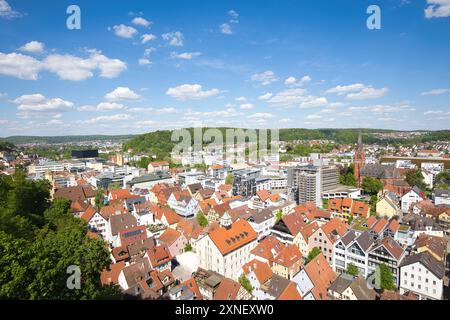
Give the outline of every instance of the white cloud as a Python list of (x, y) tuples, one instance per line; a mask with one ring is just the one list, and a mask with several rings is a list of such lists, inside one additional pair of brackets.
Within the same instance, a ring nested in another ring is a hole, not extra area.
[(247, 98), (242, 96), (240, 97), (235, 98), (235, 100), (239, 102), (243, 102), (247, 101)]
[(231, 26), (229, 24), (225, 23), (221, 25), (220, 24), (220, 29), (221, 33), (228, 35), (234, 34), (233, 33), (231, 29)]
[(94, 70), (99, 69), (100, 73), (100, 77), (107, 78), (115, 78), (123, 71), (127, 69), (126, 64), (120, 60), (116, 59), (111, 59), (101, 54), (101, 52), (94, 50), (89, 50), (90, 54), (89, 58), (84, 59), (79, 57), (67, 54), (63, 55), (56, 54), (50, 55), (43, 60), (45, 68), (57, 74), (62, 80), (81, 81), (92, 77)]
[(261, 73), (253, 74), (251, 77), (251, 81), (258, 82), (259, 82), (264, 86), (268, 85), (274, 82), (278, 81), (278, 79), (275, 75), (273, 71), (269, 70), (266, 71)]
[(152, 24), (152, 22), (145, 19), (146, 18), (139, 17), (135, 17), (132, 21), (132, 23), (139, 26), (148, 27)]
[(289, 123), (293, 122), (293, 119), (289, 118), (283, 118), (278, 121), (281, 123)]
[(253, 119), (264, 119), (273, 118), (274, 116), (273, 114), (269, 113), (255, 113), (251, 115), (246, 118)]
[(388, 92), (388, 88), (374, 89), (376, 88), (370, 87), (365, 87), (367, 88), (363, 88), (360, 92), (354, 93), (350, 93), (346, 95), (346, 98), (352, 100), (376, 99), (382, 97)]
[(317, 114), (313, 114), (306, 116), (306, 119), (311, 120), (315, 120), (322, 119), (322, 116)]
[(113, 29), (116, 36), (124, 38), (133, 38), (136, 33), (137, 35), (138, 31), (136, 29), (130, 26), (127, 26), (123, 24), (119, 24), (121, 25), (117, 25), (113, 26)]
[(295, 77), (291, 76), (287, 78), (284, 83), (286, 85), (291, 85), (297, 82), (297, 79)]
[(18, 49), (25, 52), (36, 53), (40, 53), (44, 51), (44, 44), (41, 42), (35, 41), (31, 41), (22, 46), (22, 47)]
[(235, 10), (229, 10), (228, 13), (228, 15), (234, 19), (238, 19), (239, 15)]
[(269, 92), (270, 93), (266, 93), (258, 97), (259, 100), (269, 100), (273, 95), (273, 94)]
[(183, 42), (184, 38), (183, 34), (179, 31), (175, 31), (177, 32), (171, 32), (162, 34), (162, 36), (163, 40), (167, 41), (170, 45), (175, 46), (183, 46)]
[(21, 17), (22, 15), (21, 13), (13, 10), (6, 0), (0, 0), (0, 17), (10, 19), (18, 17)]
[(378, 89), (374, 88), (371, 86), (366, 86), (361, 83), (354, 83), (356, 84), (347, 85), (343, 86), (339, 85), (326, 91), (326, 93), (335, 93), (339, 95), (344, 95), (345, 93), (347, 99), (353, 100), (357, 100), (374, 99), (382, 97), (388, 92), (388, 88), (384, 88)]
[(434, 89), (426, 92), (422, 92), (421, 95), (424, 96), (432, 96), (445, 94), (450, 92), (450, 89)]
[(305, 101), (300, 104), (300, 108), (311, 108), (324, 106), (328, 105), (328, 100), (324, 97), (320, 97), (308, 96), (306, 101)]
[(250, 110), (254, 108), (254, 105), (250, 103), (245, 103), (247, 104), (241, 104), (240, 107), (241, 109), (246, 110)]
[(73, 107), (73, 103), (69, 101), (64, 100), (60, 98), (47, 99), (44, 95), (40, 94), (33, 94), (29, 95), (23, 95), (17, 98), (12, 102), (17, 105), (17, 109), (21, 111), (33, 111), (37, 112), (42, 111), (53, 111), (69, 109)]
[(164, 114), (171, 114), (176, 112), (176, 109), (172, 107), (154, 108), (149, 108), (135, 107), (137, 108), (133, 108), (127, 109), (127, 112), (138, 113), (150, 113), (159, 115)]
[(197, 100), (206, 98), (218, 95), (221, 91), (218, 89), (212, 89), (203, 91), (201, 85), (197, 84), (184, 84), (173, 88), (169, 88), (166, 93), (168, 95), (178, 100)]
[(87, 120), (86, 123), (91, 124), (98, 123), (113, 122), (124, 121), (129, 119), (131, 117), (127, 114), (115, 114), (117, 115), (105, 116), (101, 116)]
[(306, 83), (311, 81), (313, 79), (308, 75), (305, 76), (300, 79), (300, 80), (292, 76), (288, 77), (284, 82), (285, 85), (290, 86), (300, 86)]
[(142, 97), (134, 92), (134, 91), (127, 87), (117, 87), (117, 88), (110, 92), (105, 95), (105, 99), (109, 101), (132, 100), (137, 100), (141, 98)]
[(140, 58), (142, 59), (138, 59), (139, 66), (140, 65), (146, 65), (151, 64), (151, 61), (150, 60), (145, 58)]
[(177, 59), (190, 60), (195, 57), (199, 56), (202, 54), (199, 52), (186, 52), (182, 53), (172, 52), (170, 56), (171, 56), (172, 59)]
[(450, 0), (426, 0), (429, 5), (424, 11), (425, 13), (425, 17), (429, 19), (434, 18), (450, 17)]
[(306, 100), (304, 95), (306, 91), (305, 89), (300, 88), (296, 88), (294, 89), (289, 89), (282, 91), (271, 97), (268, 101), (269, 104), (274, 106), (281, 107), (285, 107), (294, 105), (298, 105)]
[(359, 83), (355, 83), (355, 84), (340, 86), (342, 85), (339, 85), (326, 91), (326, 93), (336, 93), (339, 95), (341, 95), (350, 92), (362, 90), (364, 88), (365, 88), (364, 84)]
[(86, 111), (90, 112), (99, 111), (108, 111), (124, 109), (126, 107), (123, 105), (118, 103), (108, 102), (102, 102), (94, 106), (90, 105), (86, 105), (82, 106), (77, 109), (79, 111)]
[(156, 39), (156, 36), (152, 34), (143, 34), (141, 37), (141, 43), (144, 44), (150, 41), (152, 41)]
[(43, 67), (40, 61), (26, 55), (15, 53), (5, 54), (0, 52), (0, 74), (17, 77), (17, 78), (27, 80), (37, 80), (38, 78), (39, 72)]
[(224, 110), (210, 111), (198, 111), (188, 110), (185, 114), (185, 116), (189, 118), (187, 119), (198, 120), (202, 120), (199, 118), (204, 118), (207, 120), (211, 120), (217, 121), (217, 119), (224, 118), (229, 118), (241, 116), (244, 114), (242, 112), (238, 112), (235, 108), (228, 108)]

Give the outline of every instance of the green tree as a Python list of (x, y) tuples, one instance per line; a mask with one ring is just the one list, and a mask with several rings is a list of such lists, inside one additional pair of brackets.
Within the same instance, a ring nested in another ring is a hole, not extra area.
[(278, 210), (276, 215), (276, 219), (275, 223), (277, 223), (282, 219), (283, 215), (281, 208), (280, 210)]
[(395, 285), (394, 278), (392, 273), (388, 266), (386, 264), (382, 263), (379, 267), (380, 277), (380, 286), (382, 290), (395, 290), (396, 286)]
[(193, 250), (192, 245), (188, 243), (188, 244), (185, 245), (184, 252), (191, 252)]
[(420, 188), (421, 190), (425, 190), (426, 189), (426, 185), (424, 181), (424, 178), (422, 174), (420, 169), (416, 170), (408, 170), (405, 174), (405, 180), (411, 187), (416, 186)]
[(226, 177), (225, 182), (226, 185), (232, 185), (234, 180), (233, 176), (232, 174), (228, 174)]
[(204, 214), (202, 212), (198, 212), (196, 216), (197, 221), (201, 227), (206, 227), (208, 225), (208, 221)]
[(347, 268), (346, 273), (347, 273), (353, 276), (358, 276), (359, 274), (359, 270), (357, 266), (352, 263), (349, 263), (348, 267)]
[(239, 282), (242, 286), (245, 289), (250, 293), (252, 293), (253, 289), (253, 288), (249, 280), (244, 273), (239, 277)]
[(316, 257), (320, 254), (321, 254), (322, 251), (318, 247), (314, 247), (309, 253), (307, 257), (305, 263), (306, 261), (306, 264), (313, 260)]
[(365, 192), (369, 194), (376, 194), (383, 189), (383, 185), (381, 181), (378, 179), (370, 177), (365, 177), (362, 182), (361, 187), (363, 190)]

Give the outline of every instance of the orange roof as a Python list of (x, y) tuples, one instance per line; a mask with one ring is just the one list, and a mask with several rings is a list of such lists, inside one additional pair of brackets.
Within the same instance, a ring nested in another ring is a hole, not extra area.
[(219, 170), (224, 168), (224, 167), (223, 165), (215, 164), (210, 167), (212, 170)]
[(325, 259), (324, 255), (321, 253), (317, 256), (306, 265), (304, 269), (314, 285), (312, 292), (313, 295), (316, 300), (327, 300), (327, 290), (331, 283), (336, 279), (337, 275), (332, 269)]
[(166, 161), (156, 161), (154, 162), (150, 162), (150, 166), (151, 165), (154, 167), (165, 166), (169, 166), (169, 163)]
[(109, 206), (104, 206), (100, 208), (100, 213), (105, 219), (109, 219), (111, 216), (119, 214), (123, 214), (127, 212), (126, 211), (123, 207), (122, 205), (115, 205), (117, 206), (111, 205), (107, 205)]
[(172, 257), (168, 248), (166, 245), (159, 245), (147, 250), (147, 254), (149, 258), (152, 267), (155, 268), (158, 266), (168, 262), (172, 259)]
[(219, 285), (214, 295), (214, 300), (237, 300), (238, 293), (241, 288), (241, 285), (237, 282), (228, 278), (224, 278)]
[(322, 231), (328, 238), (333, 244), (336, 241), (346, 233), (348, 229), (348, 225), (338, 218), (334, 219), (333, 219), (322, 226)]
[(378, 234), (383, 231), (386, 226), (389, 222), (387, 219), (383, 218), (376, 223), (372, 230)]
[(353, 200), (350, 198), (345, 198), (343, 199), (342, 200), (342, 206), (345, 207), (346, 207), (350, 208), (352, 205)]
[(199, 204), (201, 211), (205, 214), (209, 213), (210, 209), (218, 204), (217, 203), (215, 200), (216, 199), (205, 199), (207, 200), (200, 201)]
[(256, 246), (251, 252), (253, 255), (261, 257), (268, 260), (268, 261), (271, 266), (274, 258), (274, 252), (275, 256), (279, 254), (286, 245), (279, 240), (275, 237), (271, 235), (269, 235)]
[(280, 295), (278, 298), (278, 300), (302, 300), (302, 298), (298, 290), (297, 291), (297, 286), (294, 282), (290, 281), (286, 288), (284, 290)]
[(371, 216), (365, 221), (365, 225), (366, 224), (368, 228), (372, 228), (375, 224), (377, 221), (376, 217), (372, 216)]
[(158, 239), (160, 241), (164, 243), (169, 246), (173, 244), (181, 235), (182, 234), (178, 231), (171, 228), (167, 228), (160, 236)]
[(198, 239), (199, 235), (203, 232), (203, 228), (199, 225), (196, 219), (188, 219), (190, 220), (184, 219), (180, 219), (179, 223), (177, 225), (177, 230), (182, 232), (186, 239)]
[(102, 272), (100, 277), (102, 285), (104, 285), (117, 284), (119, 275), (123, 268), (125, 268), (125, 263), (124, 261), (120, 261), (120, 262), (113, 264), (110, 265), (109, 270), (105, 268)]
[(169, 185), (166, 183), (159, 183), (155, 184), (151, 189), (151, 193), (152, 192), (155, 194), (159, 193), (161, 190), (169, 188)]
[(336, 211), (340, 211), (341, 209), (342, 203), (342, 199), (340, 198), (333, 198), (335, 199), (330, 199), (328, 203), (328, 208), (331, 210)]
[(257, 192), (257, 195), (263, 202), (267, 200), (271, 195), (269, 191), (267, 190), (261, 190)]
[(285, 267), (290, 267), (297, 262), (302, 259), (302, 255), (298, 247), (294, 244), (291, 244), (287, 246), (275, 257), (274, 263), (276, 263)]
[(97, 214), (97, 210), (91, 206), (90, 205), (82, 215), (81, 218), (82, 219), (87, 222), (89, 222), (95, 214), (96, 212)]
[(249, 274), (250, 272), (254, 272), (256, 277), (260, 284), (264, 284), (265, 283), (270, 279), (272, 278), (273, 273), (268, 263), (261, 262), (260, 260), (254, 259), (253, 259), (242, 267), (244, 272), (244, 273)]
[(236, 196), (228, 197), (222, 199), (223, 204), (224, 203), (227, 203), (238, 200), (242, 199), (243, 197), (239, 195)]
[(309, 238), (317, 229), (318, 231), (319, 227), (319, 226), (317, 222), (315, 221), (313, 222), (308, 224), (301, 228), (300, 233), (302, 234), (303, 238), (307, 243)]
[(269, 197), (270, 201), (275, 202), (279, 201), (281, 198), (282, 197), (278, 194), (274, 194)]
[(189, 278), (178, 286), (184, 286), (189, 290), (195, 294), (196, 300), (203, 300), (203, 298), (196, 282), (193, 278)]
[(369, 211), (370, 208), (368, 204), (360, 201), (354, 201), (353, 204), (352, 211), (352, 215), (358, 215), (362, 217), (366, 217), (368, 215)]
[(305, 216), (304, 215), (297, 212), (296, 212), (283, 216), (282, 220), (285, 224), (293, 236), (295, 236), (300, 232), (301, 228), (305, 226), (306, 224), (304, 220)]
[(128, 198), (132, 198), (136, 196), (132, 195), (128, 189), (117, 189), (115, 190), (110, 190), (110, 194), (112, 199), (115, 200), (117, 199), (124, 200)]
[(257, 239), (257, 234), (247, 221), (243, 220), (239, 220), (231, 225), (232, 226), (228, 229), (220, 227), (209, 233), (209, 236), (214, 243), (223, 255), (225, 255)]
[(218, 190), (227, 192), (231, 191), (232, 187), (231, 185), (221, 184), (223, 185), (219, 185)]
[(156, 210), (155, 215), (158, 220), (161, 220), (163, 216), (164, 216), (170, 226), (171, 225), (177, 223), (180, 221), (180, 217), (178, 216), (174, 210), (166, 207), (158, 207)]

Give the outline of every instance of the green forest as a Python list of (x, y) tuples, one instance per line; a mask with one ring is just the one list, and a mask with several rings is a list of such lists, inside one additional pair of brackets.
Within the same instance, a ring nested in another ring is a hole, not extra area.
[[(50, 185), (46, 180), (34, 181), (26, 179), (26, 174), (21, 170), (17, 170), (12, 176), (0, 175), (0, 299), (41, 299), (45, 300), (78, 299), (112, 299), (120, 297), (119, 291), (114, 287), (102, 286), (100, 282), (100, 274), (105, 267), (109, 267), (109, 252), (103, 240), (87, 237), (87, 224), (80, 219), (75, 218), (70, 211), (70, 202), (61, 199), (50, 201)], [(67, 285), (68, 279), (71, 274), (67, 272), (69, 266), (79, 266), (81, 273), (81, 284), (80, 289), (69, 289)]]

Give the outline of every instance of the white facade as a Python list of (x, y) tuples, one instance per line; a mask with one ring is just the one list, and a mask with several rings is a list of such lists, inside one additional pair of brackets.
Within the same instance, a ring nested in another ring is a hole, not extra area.
[(106, 219), (101, 215), (97, 212), (92, 217), (88, 222), (89, 228), (94, 230), (100, 233), (104, 239), (106, 238), (107, 228), (108, 227), (106, 227), (108, 223)]
[(410, 190), (409, 192), (404, 195), (401, 199), (401, 206), (402, 212), (407, 213), (409, 210), (411, 205), (417, 202), (423, 201), (425, 199), (423, 198), (413, 190)]
[(400, 268), (400, 293), (402, 294), (407, 291), (411, 291), (419, 295), (420, 299), (431, 299), (438, 300), (442, 299), (443, 291), (443, 280), (438, 278), (421, 263), (417, 262), (412, 264), (404, 266)]
[(229, 253), (224, 256), (217, 247), (208, 235), (198, 241), (196, 247), (196, 252), (199, 258), (199, 266), (204, 269), (214, 271), (224, 276), (237, 281), (239, 276), (238, 275), (243, 265), (250, 261), (251, 259), (250, 251), (257, 245), (256, 239), (241, 247)]

